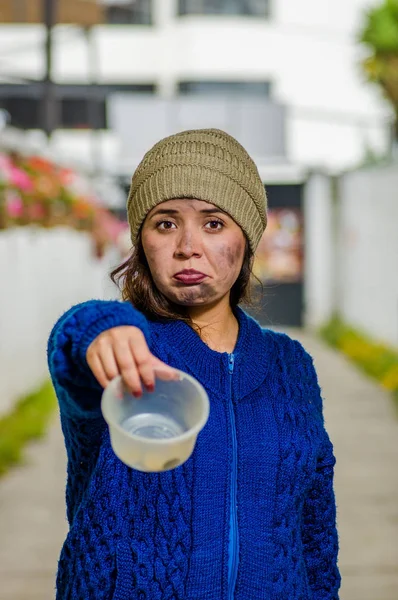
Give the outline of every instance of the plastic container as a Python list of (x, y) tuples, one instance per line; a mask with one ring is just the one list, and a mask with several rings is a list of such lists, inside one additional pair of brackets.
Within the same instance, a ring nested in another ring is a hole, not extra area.
[(177, 370), (180, 376), (180, 380), (168, 381), (156, 379), (155, 392), (147, 392), (144, 387), (142, 398), (135, 398), (125, 387), (120, 376), (113, 379), (103, 392), (101, 404), (101, 410), (109, 428), (112, 447), (116, 455), (127, 465), (140, 471), (149, 472), (159, 472), (172, 469), (184, 463), (192, 454), (198, 434), (207, 421), (209, 413), (209, 402), (207, 393), (201, 384), (187, 373)]

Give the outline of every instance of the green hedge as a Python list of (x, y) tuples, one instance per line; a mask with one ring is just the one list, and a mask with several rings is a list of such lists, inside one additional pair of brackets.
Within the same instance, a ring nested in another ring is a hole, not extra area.
[(330, 345), (336, 348), (342, 352), (349, 358), (363, 371), (368, 375), (380, 382), (383, 387), (391, 392), (398, 405), (398, 351), (384, 344), (375, 341), (365, 334), (343, 322), (340, 317), (335, 316), (319, 330), (323, 339)]
[(50, 382), (46, 382), (40, 389), (19, 401), (12, 412), (0, 418), (0, 476), (4, 475), (11, 467), (23, 461), (23, 448), (28, 441), (42, 437), (45, 432), (49, 420), (57, 405), (54, 391)]

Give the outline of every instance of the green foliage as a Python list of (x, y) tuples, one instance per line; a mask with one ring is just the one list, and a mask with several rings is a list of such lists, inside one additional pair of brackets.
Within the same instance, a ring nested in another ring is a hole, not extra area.
[(24, 446), (28, 441), (42, 437), (45, 432), (48, 421), (56, 406), (56, 397), (51, 383), (47, 381), (39, 390), (20, 400), (12, 412), (0, 419), (0, 476), (4, 475), (11, 467), (19, 463), (23, 460), (23, 450)]
[(338, 316), (335, 316), (321, 328), (320, 333), (323, 339), (330, 345), (340, 350), (356, 364), (364, 372), (371, 377), (379, 381), (384, 388), (392, 392), (398, 403), (398, 351), (386, 345), (372, 340), (365, 334), (345, 324)]
[(382, 4), (367, 11), (365, 17), (364, 27), (360, 33), (360, 41), (376, 53), (398, 53), (398, 0), (385, 0)]
[(391, 103), (395, 115), (394, 132), (398, 141), (398, 0), (383, 0), (382, 4), (367, 11), (365, 17), (362, 29), (359, 33), (359, 41), (367, 47), (370, 52), (362, 62), (361, 65), (367, 79), (379, 85), (386, 99)]

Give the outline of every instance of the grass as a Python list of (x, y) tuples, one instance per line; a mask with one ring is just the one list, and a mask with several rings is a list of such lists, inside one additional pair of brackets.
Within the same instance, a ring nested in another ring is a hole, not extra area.
[(398, 410), (398, 350), (376, 340), (371, 339), (368, 335), (348, 325), (339, 316), (335, 316), (320, 329), (320, 336), (331, 346), (338, 349), (344, 354), (360, 369), (370, 377), (378, 381), (386, 390), (390, 391), (394, 400), (395, 404)]
[(12, 412), (0, 418), (0, 477), (4, 475), (9, 469), (15, 465), (22, 463), (24, 459), (23, 450), (27, 442), (41, 438), (45, 433), (49, 420), (57, 405), (54, 391), (50, 382), (46, 382), (41, 388), (29, 395), (19, 400)]

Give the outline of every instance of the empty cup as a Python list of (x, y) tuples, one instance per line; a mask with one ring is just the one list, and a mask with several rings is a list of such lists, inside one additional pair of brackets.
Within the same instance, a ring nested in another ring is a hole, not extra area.
[(159, 472), (172, 469), (184, 463), (192, 454), (198, 434), (207, 421), (209, 413), (209, 402), (207, 393), (201, 384), (191, 376), (184, 372), (176, 370), (180, 377), (178, 380), (167, 381), (157, 378), (154, 392), (143, 391), (141, 398), (135, 398), (126, 388), (120, 376), (113, 379), (105, 389), (102, 396), (101, 409), (109, 428), (112, 447), (116, 455), (127, 465), (140, 471), (149, 472)]

